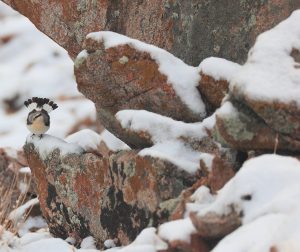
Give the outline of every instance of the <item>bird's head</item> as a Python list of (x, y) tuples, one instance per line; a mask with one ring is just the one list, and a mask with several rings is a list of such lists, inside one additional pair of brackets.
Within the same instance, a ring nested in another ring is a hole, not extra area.
[(29, 113), (28, 117), (28, 121), (32, 123), (34, 121), (40, 117), (44, 116), (43, 115), (41, 111), (31, 111), (33, 112)]

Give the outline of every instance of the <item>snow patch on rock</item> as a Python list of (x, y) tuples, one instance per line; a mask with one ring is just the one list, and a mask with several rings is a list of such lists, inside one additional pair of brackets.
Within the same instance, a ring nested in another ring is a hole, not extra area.
[(76, 144), (74, 144), (68, 143), (59, 138), (58, 138), (45, 134), (44, 133), (41, 139), (40, 137), (35, 135), (29, 134), (26, 141), (28, 144), (32, 143), (40, 155), (42, 159), (44, 159), (55, 149), (59, 149), (62, 156), (73, 153), (75, 154), (79, 154), (84, 152), (83, 148)]
[(92, 150), (97, 150), (101, 142), (103, 141), (110, 150), (114, 151), (118, 151), (128, 149), (130, 149), (130, 147), (112, 134), (107, 130), (105, 130), (100, 134), (97, 133), (92, 130), (88, 129), (84, 129), (77, 132), (71, 135), (64, 139), (68, 142), (76, 144), (82, 147), (85, 151)]
[(241, 65), (238, 64), (227, 60), (222, 58), (212, 57), (210, 57), (205, 59), (200, 63), (199, 68), (200, 74), (201, 72), (204, 74), (212, 77), (216, 80), (225, 80), (229, 82), (230, 82), (234, 75), (240, 70), (241, 66)]
[(265, 32), (258, 36), (254, 47), (250, 50), (247, 62), (234, 77), (230, 85), (230, 90), (241, 95), (255, 100), (264, 101), (279, 101), (287, 103), (294, 102), (300, 107), (300, 63), (295, 61), (291, 55), (294, 48), (300, 52), (300, 10), (298, 10), (293, 12), (291, 16), (276, 26), (272, 29)]
[(189, 108), (194, 112), (199, 114), (199, 117), (203, 118), (206, 113), (205, 106), (197, 89), (198, 84), (200, 77), (197, 67), (193, 67), (186, 64), (181, 60), (175, 57), (175, 56), (164, 50), (155, 46), (130, 38), (120, 34), (108, 31), (101, 31), (88, 34), (86, 38), (90, 38), (99, 42), (103, 42), (106, 49), (118, 46), (127, 44), (132, 47), (139, 51), (149, 53), (159, 66), (159, 71), (168, 77), (168, 81), (173, 87), (176, 93)]
[(176, 165), (180, 168), (190, 173), (195, 173), (199, 168), (200, 160), (203, 160), (209, 169), (212, 165), (213, 155), (206, 153), (202, 153), (191, 148), (180, 138), (187, 137), (199, 140), (208, 135), (206, 129), (211, 129), (215, 123), (215, 119), (214, 115), (206, 119), (200, 123), (185, 123), (180, 121), (176, 121), (167, 117), (143, 110), (122, 110), (117, 113), (116, 117), (121, 123), (122, 127), (137, 132), (145, 132), (149, 133), (154, 144), (152, 147), (143, 149), (139, 153), (139, 155), (144, 156), (148, 155), (166, 160)]

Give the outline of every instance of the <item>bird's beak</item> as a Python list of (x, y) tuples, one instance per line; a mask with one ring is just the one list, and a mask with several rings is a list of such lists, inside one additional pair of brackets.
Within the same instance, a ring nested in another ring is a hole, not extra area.
[(33, 118), (36, 119), (39, 117), (43, 115), (40, 113), (38, 114)]

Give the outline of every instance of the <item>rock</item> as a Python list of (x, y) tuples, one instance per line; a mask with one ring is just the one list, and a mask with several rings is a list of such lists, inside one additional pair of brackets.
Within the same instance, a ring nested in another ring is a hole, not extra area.
[(178, 196), (182, 190), (192, 185), (196, 180), (195, 176), (179, 170), (172, 164), (155, 158), (138, 156), (136, 151), (123, 151), (103, 157), (89, 153), (76, 152), (70, 153), (58, 148), (49, 149), (45, 153), (41, 148), (54, 141), (68, 150), (70, 145), (52, 137), (47, 136), (42, 145), (39, 145), (38, 141), (28, 141), (23, 148), (37, 184), (39, 198), (42, 211), (52, 234), (61, 238), (74, 237), (78, 241), (90, 235), (94, 236), (99, 246), (103, 246), (104, 240), (118, 238), (123, 246), (133, 240), (141, 230), (149, 225), (157, 225), (161, 218), (157, 213), (162, 203)]
[(246, 59), (247, 54), (257, 35), (273, 26), (288, 16), (292, 10), (299, 8), (300, 4), (298, 0), (266, 1), (208, 1), (196, 0), (191, 3), (187, 1), (169, 1), (156, 0), (155, 3), (148, 1), (111, 1), (107, 0), (87, 1), (76, 1), (71, 3), (67, 0), (59, 1), (41, 0), (33, 1), (11, 0), (3, 0), (31, 20), (36, 27), (66, 49), (73, 58), (81, 51), (82, 42), (87, 34), (94, 31), (105, 30), (114, 31), (138, 39), (165, 49), (169, 51), (189, 64), (196, 65), (202, 60), (212, 55), (229, 59), (241, 63)]
[[(162, 73), (159, 65), (152, 52), (148, 49), (149, 45), (144, 44), (145, 50), (136, 48), (140, 45), (135, 42), (129, 42), (125, 44), (108, 48), (104, 47), (112, 33), (101, 33), (104, 39), (98, 40), (91, 38), (87, 38), (84, 45), (85, 51), (77, 57), (75, 64), (75, 72), (78, 88), (84, 95), (95, 103), (99, 118), (103, 126), (129, 145), (135, 148), (141, 148), (151, 145), (151, 141), (142, 134), (136, 134), (122, 129), (120, 123), (116, 120), (115, 115), (118, 111), (126, 109), (135, 109), (139, 110), (143, 109), (173, 118), (174, 119), (187, 122), (193, 122), (198, 121), (202, 118), (199, 113), (191, 109), (178, 94), (166, 75)], [(201, 99), (192, 81), (186, 83), (186, 92), (193, 88), (191, 94), (193, 91), (197, 98), (192, 94), (188, 99), (199, 99), (199, 109), (201, 105)], [(197, 69), (178, 62), (190, 71), (194, 71), (194, 75), (198, 76)], [(172, 58), (173, 64), (180, 60), (175, 58), (166, 52), (161, 50), (167, 57)], [(125, 39), (117, 34), (112, 34), (118, 39)]]
[(223, 79), (219, 80), (215, 80), (212, 76), (207, 75), (202, 72), (199, 74), (201, 75), (201, 79), (199, 85), (199, 90), (206, 102), (206, 107), (208, 107), (211, 112), (215, 111), (216, 109), (220, 107), (222, 101), (228, 91), (229, 82), (228, 81)]
[[(298, 24), (300, 21), (300, 12), (298, 9), (288, 18), (272, 29), (261, 34), (250, 52), (247, 61), (233, 79), (230, 88), (230, 94), (239, 102), (250, 108), (259, 117), (273, 130), (280, 135), (295, 139), (300, 140), (300, 105), (299, 101), (300, 93), (300, 66), (299, 61), (300, 41), (299, 37), (300, 31)], [(280, 41), (273, 46), (273, 41)]]
[(199, 83), (198, 88), (201, 94), (201, 96), (205, 103), (207, 110), (208, 114), (212, 114), (216, 109), (220, 107), (223, 99), (228, 92), (229, 87), (229, 83), (236, 73), (240, 70), (241, 66), (233, 62), (220, 58), (210, 57), (205, 59), (200, 63), (199, 68), (200, 75), (201, 77)]
[(220, 142), (223, 145), (232, 148), (246, 151), (247, 150), (274, 151), (278, 150), (281, 151), (286, 151), (295, 152), (299, 151), (300, 146), (300, 142), (296, 139), (280, 134), (271, 128), (259, 117), (250, 109), (246, 106), (240, 103), (235, 101), (232, 103), (227, 101), (217, 113), (216, 118), (216, 122), (214, 134), (216, 140)]
[(181, 241), (172, 241), (167, 245), (169, 245), (167, 250), (162, 252), (175, 252), (179, 251), (186, 252), (206, 252), (210, 251), (210, 248), (206, 241), (204, 241), (202, 237), (201, 237), (197, 234), (192, 234), (190, 238), (190, 243), (185, 242)]
[(202, 238), (211, 240), (215, 239), (219, 239), (225, 236), (241, 226), (241, 217), (235, 212), (233, 211), (227, 215), (221, 216), (220, 216), (213, 212), (207, 214), (203, 216), (199, 216), (195, 213), (190, 213), (190, 217), (199, 234)]

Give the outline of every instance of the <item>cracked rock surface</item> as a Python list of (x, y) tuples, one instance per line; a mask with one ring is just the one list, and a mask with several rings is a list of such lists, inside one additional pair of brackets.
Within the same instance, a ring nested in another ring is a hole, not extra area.
[(70, 153), (62, 155), (60, 149), (55, 148), (46, 155), (40, 155), (36, 146), (30, 142), (25, 144), (24, 150), (37, 184), (41, 208), (50, 228), (51, 233), (62, 238), (73, 237), (79, 240), (91, 235), (96, 238), (98, 244), (103, 244), (104, 240), (117, 238), (121, 244), (127, 244), (134, 239), (141, 230), (149, 225), (158, 225), (162, 219), (166, 219), (176, 207), (176, 201), (168, 200), (178, 197), (182, 190), (192, 185), (195, 181), (196, 177), (177, 169), (170, 163), (149, 157), (139, 157), (136, 151), (123, 151), (107, 156), (98, 156), (91, 153)]

